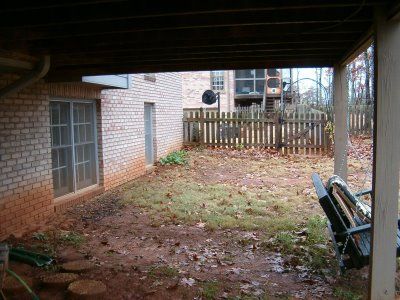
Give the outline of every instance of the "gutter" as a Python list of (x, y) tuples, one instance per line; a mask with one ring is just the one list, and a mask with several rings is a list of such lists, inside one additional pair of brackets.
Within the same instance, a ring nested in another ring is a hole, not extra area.
[(9, 85), (6, 86), (0, 89), (0, 100), (11, 94), (16, 93), (26, 87), (36, 82), (42, 78), (48, 73), (50, 66), (50, 56), (45, 55), (40, 61), (37, 65), (35, 69), (30, 72), (23, 75), (17, 80)]

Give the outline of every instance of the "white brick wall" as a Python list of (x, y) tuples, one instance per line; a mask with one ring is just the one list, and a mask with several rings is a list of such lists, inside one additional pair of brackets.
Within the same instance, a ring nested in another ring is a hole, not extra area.
[[(210, 71), (198, 71), (194, 72), (182, 72), (182, 89), (183, 109), (194, 109), (202, 107), (205, 108), (217, 108), (217, 104), (209, 105), (202, 103), (202, 95), (205, 90), (211, 89), (211, 82)], [(226, 111), (224, 112), (232, 111), (234, 107), (234, 72), (231, 70), (224, 72), (224, 91), (221, 91), (221, 111)]]
[(101, 97), (102, 155), (103, 175), (104, 185), (106, 189), (110, 188), (128, 181), (141, 175), (145, 172), (144, 124), (144, 103), (153, 103), (155, 116), (154, 133), (154, 143), (156, 147), (156, 160), (172, 151), (182, 147), (182, 101), (181, 78), (180, 73), (157, 73), (155, 82), (146, 80), (144, 74), (138, 74), (132, 75), (132, 87), (128, 90), (103, 90)]
[[(99, 87), (83, 84), (46, 84), (42, 82), (31, 86), (18, 93), (0, 101), (0, 240), (10, 234), (27, 230), (31, 225), (43, 220), (54, 211), (54, 207), (68, 207), (67, 203), (54, 201), (51, 168), (51, 147), (49, 105), (50, 97), (57, 97), (71, 99), (97, 99), (98, 121), (100, 183), (107, 189), (128, 181), (145, 173), (144, 152), (144, 102), (154, 103), (155, 122), (154, 132), (157, 159), (182, 146), (182, 99), (181, 78), (179, 73), (157, 73), (155, 82), (145, 80), (143, 74), (132, 75), (132, 87), (128, 90), (105, 90), (100, 93)], [(0, 77), (0, 86), (4, 86), (17, 77)], [(75, 203), (76, 199), (71, 198), (71, 203)], [(87, 199), (80, 194), (80, 199)]]

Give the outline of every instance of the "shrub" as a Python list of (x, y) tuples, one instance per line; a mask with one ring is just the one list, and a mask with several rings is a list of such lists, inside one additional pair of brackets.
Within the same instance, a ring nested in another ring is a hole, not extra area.
[(184, 150), (177, 150), (179, 151), (175, 151), (169, 154), (165, 157), (160, 159), (160, 161), (159, 161), (161, 165), (171, 165), (175, 164), (182, 165), (187, 163), (187, 158), (186, 160), (187, 152)]

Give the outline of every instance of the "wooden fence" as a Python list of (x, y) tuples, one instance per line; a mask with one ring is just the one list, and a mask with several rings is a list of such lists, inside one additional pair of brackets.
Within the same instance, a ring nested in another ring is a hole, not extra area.
[(286, 153), (313, 154), (319, 154), (328, 151), (330, 146), (329, 135), (325, 130), (327, 121), (325, 114), (300, 114), (290, 113), (282, 115), (279, 113), (264, 113), (255, 118), (251, 118), (235, 113), (195, 112), (185, 113), (183, 120), (184, 140), (185, 145), (201, 145), (223, 147), (249, 148), (251, 147), (276, 149)]
[(348, 119), (349, 133), (352, 135), (372, 135), (373, 131), (373, 107), (370, 105), (360, 105), (356, 106), (349, 106)]

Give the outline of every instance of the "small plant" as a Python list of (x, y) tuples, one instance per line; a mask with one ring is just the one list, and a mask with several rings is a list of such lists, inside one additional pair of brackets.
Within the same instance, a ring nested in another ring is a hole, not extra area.
[(48, 239), (48, 237), (46, 233), (42, 232), (36, 232), (34, 233), (33, 234), (33, 238), (40, 241), (47, 241)]
[(331, 121), (327, 121), (325, 128), (325, 133), (326, 131), (329, 135), (329, 138), (331, 142), (332, 145), (334, 141), (334, 123)]
[(170, 277), (168, 278), (176, 277), (179, 273), (177, 269), (173, 267), (169, 266), (151, 266), (148, 270), (147, 272), (149, 277), (154, 277), (152, 278), (161, 277)]
[(72, 246), (77, 248), (78, 247), (85, 241), (85, 239), (81, 234), (74, 232), (66, 231), (68, 232), (65, 232), (61, 233), (60, 237), (60, 241), (68, 245), (72, 245)]
[(281, 246), (283, 252), (289, 253), (292, 251), (295, 244), (295, 239), (292, 234), (291, 234), (287, 232), (282, 232), (277, 234), (276, 240), (279, 246)]
[(326, 220), (323, 218), (317, 215), (315, 215), (310, 218), (307, 223), (307, 230), (308, 234), (307, 241), (310, 244), (319, 244), (326, 243), (326, 240), (327, 241), (325, 232), (326, 230)]
[(179, 151), (175, 151), (169, 154), (165, 157), (160, 159), (160, 161), (159, 161), (161, 165), (173, 165), (175, 164), (182, 165), (187, 163), (187, 158), (186, 160), (187, 152), (184, 150), (177, 150)]
[(201, 295), (203, 299), (212, 300), (217, 298), (217, 294), (219, 290), (219, 283), (215, 281), (207, 281), (202, 284), (202, 288)]
[(244, 149), (244, 145), (241, 143), (235, 146), (236, 150), (243, 150)]
[(361, 300), (362, 298), (362, 296), (351, 291), (339, 287), (334, 289), (334, 296), (341, 300)]

